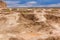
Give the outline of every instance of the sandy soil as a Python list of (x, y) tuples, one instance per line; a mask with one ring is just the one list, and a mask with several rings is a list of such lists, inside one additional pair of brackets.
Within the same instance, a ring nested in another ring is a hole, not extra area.
[(6, 14), (2, 13), (0, 15), (0, 40), (60, 40), (60, 20), (59, 22), (60, 18), (60, 17), (55, 15), (56, 14), (50, 14), (43, 11), (41, 12), (36, 12), (34, 11), (33, 13), (29, 14), (30, 13), (26, 14), (23, 14), (19, 12), (11, 12), (7, 14), (6, 12)]

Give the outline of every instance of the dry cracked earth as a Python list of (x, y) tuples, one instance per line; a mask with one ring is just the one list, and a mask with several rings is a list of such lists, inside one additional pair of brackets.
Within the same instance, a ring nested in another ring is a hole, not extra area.
[(52, 14), (51, 12), (51, 14), (47, 12), (41, 11), (43, 12), (38, 12), (34, 11), (33, 13), (29, 14), (30, 13), (26, 14), (23, 14), (19, 12), (15, 12), (5, 13), (0, 13), (0, 40), (60, 40), (60, 15), (59, 17), (60, 13), (54, 13)]

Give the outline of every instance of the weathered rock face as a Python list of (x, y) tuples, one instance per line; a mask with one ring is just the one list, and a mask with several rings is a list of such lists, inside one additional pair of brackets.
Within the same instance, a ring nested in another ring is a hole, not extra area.
[(32, 14), (23, 14), (19, 12), (11, 12), (7, 14), (5, 13), (6, 14), (2, 13), (0, 15), (0, 40), (60, 40), (60, 23), (59, 25), (60, 21), (59, 22), (60, 18), (60, 17), (55, 16), (53, 15), (47, 14), (43, 12), (37, 14), (37, 12), (35, 12)]
[(0, 8), (6, 8), (7, 7), (6, 3), (0, 0)]

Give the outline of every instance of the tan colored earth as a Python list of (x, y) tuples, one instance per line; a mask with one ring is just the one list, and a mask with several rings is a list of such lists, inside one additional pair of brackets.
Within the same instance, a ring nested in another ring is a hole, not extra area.
[[(7, 9), (2, 9), (2, 11), (0, 10), (1, 12), (0, 13), (0, 40), (60, 40), (60, 7), (59, 9), (57, 8), (46, 8), (48, 9), (44, 8), (36, 8), (38, 9), (34, 8), (29, 9), (27, 8), (21, 8), (23, 9), (19, 8), (13, 9), (14, 8), (9, 8), (9, 10)], [(2, 1), (0, 1), (0, 9), (3, 8), (6, 8), (6, 4)], [(7, 11), (6, 12), (6, 10), (7, 10)]]
[(4, 2), (0, 0), (0, 10), (2, 8), (6, 8), (7, 6), (8, 5)]
[[(26, 13), (23, 11), (24, 13), (22, 13), (21, 11), (20, 12), (17, 12), (17, 11), (12, 11), (8, 13), (4, 13), (2, 12), (0, 13), (0, 40), (60, 40), (60, 16), (59, 16), (60, 15), (59, 12), (56, 13), (56, 11), (55, 12), (53, 11), (54, 13), (52, 13), (52, 11), (53, 9), (50, 9), (51, 11), (48, 10), (45, 10), (45, 9), (42, 10), (41, 11), (39, 10), (39, 11), (36, 10), (32, 12), (29, 12), (27, 11), (28, 13)], [(60, 10), (58, 9), (58, 11)], [(54, 9), (55, 10), (55, 9)], [(59, 15), (58, 15), (59, 14)]]

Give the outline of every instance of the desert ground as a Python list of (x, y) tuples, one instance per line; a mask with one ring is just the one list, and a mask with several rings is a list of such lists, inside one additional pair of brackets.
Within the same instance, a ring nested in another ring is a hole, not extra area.
[(0, 40), (60, 40), (60, 8), (0, 8)]

